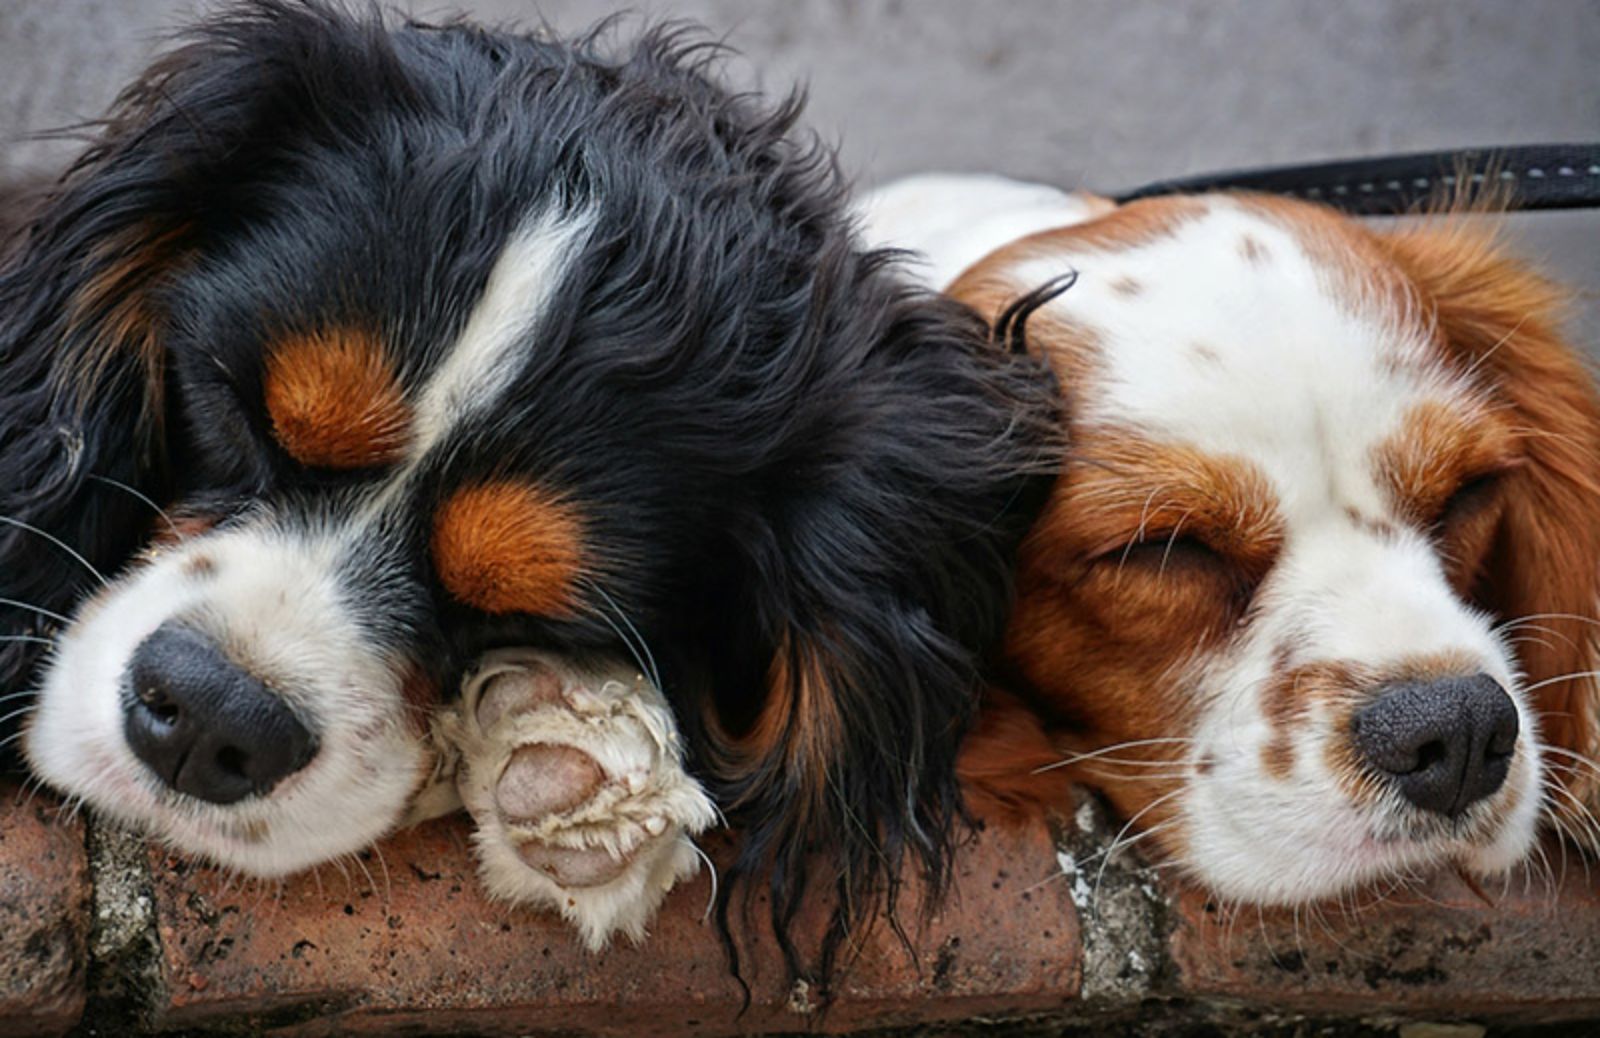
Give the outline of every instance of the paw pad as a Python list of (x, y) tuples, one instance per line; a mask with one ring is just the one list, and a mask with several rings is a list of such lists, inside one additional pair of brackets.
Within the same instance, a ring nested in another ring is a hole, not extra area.
[(537, 821), (545, 816), (569, 811), (590, 800), (606, 780), (605, 774), (591, 756), (570, 746), (554, 745), (529, 745), (520, 747), (513, 752), (495, 788), (495, 802), (500, 813), (509, 820)]
[(661, 692), (629, 668), (580, 669), (545, 653), (517, 651), (490, 654), (464, 684), (461, 703), (436, 720), (436, 737), (460, 755), (455, 786), (477, 825), (475, 840), (487, 889), (501, 899), (556, 908), (578, 928), (592, 948), (602, 947), (617, 930), (638, 941), (667, 890), (699, 869), (692, 838), (715, 820), (715, 810), (701, 788), (684, 770), (676, 724)]
[(575, 849), (531, 842), (519, 848), (518, 854), (527, 865), (543, 873), (562, 886), (572, 888), (586, 888), (599, 886), (617, 879), (633, 861), (633, 855), (616, 856), (604, 848)]

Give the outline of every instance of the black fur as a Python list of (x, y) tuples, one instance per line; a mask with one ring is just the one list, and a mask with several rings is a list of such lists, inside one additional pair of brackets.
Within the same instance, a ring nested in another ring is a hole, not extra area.
[[(285, 524), (338, 513), (341, 492), (374, 475), (306, 471), (273, 444), (262, 402), (262, 349), (277, 333), (345, 319), (380, 329), (409, 382), (436, 365), (517, 223), (555, 198), (596, 210), (598, 223), (529, 348), (513, 394), (488, 420), (457, 432), (450, 456), (415, 487), (414, 523), (357, 565), (373, 635), (434, 666), (443, 688), (481, 651), (499, 645), (540, 644), (576, 654), (636, 652), (624, 616), (651, 652), (690, 739), (693, 768), (745, 834), (738, 871), (769, 874), (776, 929), (786, 935), (817, 852), (841, 901), (822, 959), (824, 974), (845, 928), (890, 900), (906, 857), (941, 887), (960, 811), (953, 759), (975, 706), (979, 651), (998, 636), (1009, 599), (1009, 561), (1053, 471), (1053, 390), (1039, 364), (987, 346), (983, 327), (963, 309), (904, 287), (886, 256), (857, 250), (832, 156), (796, 130), (797, 101), (770, 108), (716, 84), (711, 50), (678, 30), (655, 30), (613, 55), (601, 33), (563, 42), (452, 25), (388, 28), (322, 5), (256, 0), (210, 23), (126, 93), (94, 146), (59, 184), (0, 278), (0, 515), (43, 532), (0, 526), (0, 597), (69, 615), (96, 580), (48, 534), (110, 576), (123, 569), (160, 522), (109, 479), (163, 504), (230, 522), (266, 511)], [(455, 485), (506, 470), (556, 485), (585, 515), (600, 586), (580, 618), (488, 617), (447, 601), (427, 562), (428, 516)], [(842, 724), (821, 755), (794, 752), (818, 723), (797, 691), (774, 746), (748, 746), (777, 653), (794, 676), (814, 661)], [(38, 643), (0, 643), (0, 682), (22, 688), (39, 664)], [(49, 630), (41, 615), (10, 606), (2, 614), (16, 632)], [(149, 334), (154, 349), (106, 339)]]

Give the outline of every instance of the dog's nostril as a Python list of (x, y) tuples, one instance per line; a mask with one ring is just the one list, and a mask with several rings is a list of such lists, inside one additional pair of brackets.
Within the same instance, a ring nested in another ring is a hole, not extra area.
[(225, 746), (216, 754), (216, 764), (220, 770), (235, 776), (247, 777), (247, 757), (244, 752), (233, 746)]
[(1372, 769), (1389, 777), (1403, 797), (1418, 808), (1454, 817), (1499, 789), (1508, 774), (1520, 728), (1515, 705), (1501, 686), (1485, 674), (1429, 681), (1401, 682), (1382, 689), (1378, 697), (1354, 716), (1352, 733), (1358, 751)]
[(307, 765), (316, 753), (317, 740), (270, 689), (227, 659), (208, 638), (196, 631), (168, 623), (140, 643), (129, 663), (123, 732), (134, 753), (172, 789), (204, 801), (225, 804), (270, 791), (278, 782)]
[(181, 718), (181, 710), (158, 686), (147, 684), (140, 688), (137, 694), (140, 704), (152, 717), (166, 725), (176, 725)]
[(1407, 769), (1405, 773), (1412, 773), (1425, 770), (1434, 766), (1445, 760), (1448, 755), (1447, 745), (1443, 741), (1434, 740), (1424, 744), (1417, 750), (1415, 767)]

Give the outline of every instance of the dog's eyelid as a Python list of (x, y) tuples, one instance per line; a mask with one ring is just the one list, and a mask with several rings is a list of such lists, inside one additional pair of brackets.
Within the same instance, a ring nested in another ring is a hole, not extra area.
[(1434, 524), (1441, 529), (1473, 515), (1492, 502), (1504, 477), (1522, 467), (1524, 459), (1517, 458), (1463, 478), (1439, 506)]
[(1208, 557), (1220, 564), (1229, 564), (1228, 557), (1207, 540), (1196, 530), (1174, 529), (1137, 531), (1108, 542), (1087, 554), (1091, 562), (1121, 563), (1136, 553), (1168, 553), (1183, 552), (1199, 560)]

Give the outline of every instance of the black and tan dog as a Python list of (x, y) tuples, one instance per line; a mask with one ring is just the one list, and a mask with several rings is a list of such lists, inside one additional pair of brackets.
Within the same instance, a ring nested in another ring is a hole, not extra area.
[(452, 750), (467, 749), (491, 885), (503, 895), (556, 904), (598, 945), (616, 930), (638, 937), (666, 887), (695, 866), (690, 835), (720, 809), (746, 829), (741, 871), (769, 870), (780, 925), (796, 910), (809, 852), (824, 850), (853, 911), (867, 910), (907, 857), (939, 879), (958, 808), (953, 758), (974, 707), (977, 653), (1004, 621), (1010, 556), (1036, 502), (1054, 425), (1052, 386), (1041, 366), (991, 350), (966, 310), (913, 291), (855, 242), (831, 156), (795, 130), (796, 105), (769, 108), (719, 87), (700, 44), (658, 30), (612, 52), (598, 35), (568, 41), (450, 25), (390, 27), (319, 5), (258, 0), (202, 26), (125, 93), (90, 150), (52, 190), (0, 275), (0, 590), (10, 639), (0, 645), (0, 683), (24, 693), (24, 755), (46, 783), (182, 848), (252, 875), (281, 875), (363, 847), (400, 823), (435, 770), (437, 712)]

